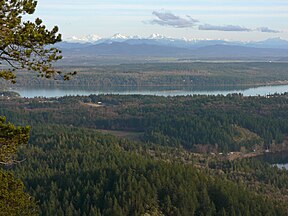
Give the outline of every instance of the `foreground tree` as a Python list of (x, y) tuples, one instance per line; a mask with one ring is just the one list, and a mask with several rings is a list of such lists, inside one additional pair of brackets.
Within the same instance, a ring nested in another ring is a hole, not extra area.
[[(62, 58), (60, 50), (49, 46), (61, 41), (61, 34), (58, 34), (58, 27), (56, 26), (50, 31), (42, 24), (42, 20), (38, 18), (33, 22), (30, 21), (22, 22), (22, 16), (28, 14), (33, 14), (35, 10), (37, 3), (35, 0), (0, 0), (0, 64), (4, 64), (5, 68), (0, 70), (0, 77), (13, 82), (14, 83), (16, 78), (15, 71), (17, 70), (24, 69), (38, 72), (40, 77), (52, 78), (62, 73), (51, 66), (54, 62)], [(75, 73), (69, 73), (61, 76), (64, 80), (70, 79), (68, 78)]]
[[(0, 63), (1, 67), (0, 72), (0, 78), (11, 81), (12, 83), (16, 83), (16, 70), (29, 70), (37, 72), (40, 77), (50, 78), (59, 76), (65, 80), (69, 79), (71, 73), (63, 75), (52, 66), (54, 62), (62, 58), (61, 51), (49, 46), (55, 43), (61, 41), (61, 36), (58, 32), (58, 26), (49, 31), (42, 23), (42, 19), (37, 18), (34, 22), (30, 21), (23, 22), (22, 15), (33, 14), (37, 5), (37, 1), (33, 0), (0, 0)], [(37, 208), (32, 198), (24, 192), (24, 186), (22, 182), (14, 179), (12, 174), (0, 168), (0, 211), (1, 215), (37, 215)], [(30, 127), (17, 127), (10, 123), (7, 123), (5, 117), (0, 117), (0, 162), (1, 166), (11, 165), (17, 162), (15, 155), (19, 146), (28, 144)]]
[(24, 192), (24, 184), (19, 180), (15, 179), (12, 173), (8, 172), (4, 172), (0, 170), (0, 215), (6, 216), (27, 215), (31, 216), (38, 215), (38, 208), (33, 198), (28, 194)]
[[(0, 169), (0, 215), (37, 215), (37, 207), (33, 199), (28, 194), (24, 192), (24, 187), (23, 183), (19, 180), (15, 179), (12, 173)], [(17, 127), (10, 123), (7, 123), (5, 117), (0, 117), (0, 164), (3, 166), (10, 166), (18, 162), (15, 157), (15, 155), (19, 146), (28, 144), (30, 128), (28, 127)]]
[(29, 137), (30, 127), (17, 127), (10, 123), (6, 123), (6, 118), (4, 117), (0, 117), (0, 164), (5, 165), (14, 165), (12, 164), (19, 162), (15, 160), (15, 155), (19, 146), (24, 145), (28, 143)]

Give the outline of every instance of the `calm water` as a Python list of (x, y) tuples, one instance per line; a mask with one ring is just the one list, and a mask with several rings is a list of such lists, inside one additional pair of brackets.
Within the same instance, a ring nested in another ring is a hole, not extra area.
[(58, 88), (56, 87), (52, 88), (23, 88), (11, 89), (17, 92), (23, 97), (31, 98), (36, 97), (58, 97), (70, 95), (79, 95), (102, 94), (119, 94), (126, 95), (137, 94), (146, 95), (169, 96), (192, 95), (196, 94), (203, 95), (216, 95), (220, 94), (225, 95), (235, 93), (240, 93), (246, 96), (256, 96), (258, 95), (263, 96), (276, 93), (281, 93), (288, 92), (288, 85), (281, 85), (277, 86), (268, 86), (244, 88), (242, 87), (209, 87), (197, 88), (157, 87), (133, 88), (129, 87), (107, 88), (105, 89), (72, 87)]
[(288, 170), (288, 152), (286, 149), (285, 151), (274, 153), (270, 153), (258, 156), (257, 158), (264, 161), (269, 163), (274, 166), (276, 166), (281, 169), (284, 168), (287, 170)]
[(286, 164), (276, 164), (277, 167), (281, 169), (286, 168), (284, 169), (288, 170), (288, 163)]

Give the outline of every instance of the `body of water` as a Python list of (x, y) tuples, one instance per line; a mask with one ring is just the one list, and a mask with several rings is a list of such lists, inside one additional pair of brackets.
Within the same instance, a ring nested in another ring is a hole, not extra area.
[(274, 153), (270, 153), (258, 156), (257, 158), (261, 160), (269, 163), (273, 166), (275, 166), (281, 169), (286, 168), (284, 169), (288, 170), (288, 150), (284, 150), (284, 151)]
[(79, 95), (102, 94), (113, 94), (132, 95), (136, 94), (145, 95), (168, 96), (174, 96), (197, 95), (217, 95), (219, 94), (224, 95), (236, 93), (240, 93), (246, 96), (265, 96), (271, 94), (288, 92), (288, 85), (278, 85), (274, 86), (266, 86), (245, 88), (241, 87), (236, 87), (231, 86), (227, 87), (213, 87), (191, 88), (179, 87), (181, 88), (173, 87), (144, 87), (140, 88), (134, 87), (129, 87), (107, 88), (103, 89), (99, 88), (77, 87), (66, 87), (61, 88), (57, 87), (29, 88), (21, 88), (11, 89), (11, 90), (19, 93), (23, 97), (31, 98), (36, 97), (58, 97), (72, 95)]
[(275, 164), (278, 168), (283, 169), (284, 167), (287, 171), (288, 169), (288, 163), (286, 164)]

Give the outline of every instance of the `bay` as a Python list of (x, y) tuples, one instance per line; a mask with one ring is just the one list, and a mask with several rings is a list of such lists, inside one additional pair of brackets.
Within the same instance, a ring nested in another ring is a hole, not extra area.
[(249, 87), (233, 86), (211, 87), (112, 87), (108, 88), (74, 87), (36, 87), (30, 88), (26, 87), (9, 89), (12, 91), (18, 92), (22, 97), (30, 98), (39, 97), (45, 97), (49, 98), (53, 97), (70, 96), (80, 95), (83, 96), (93, 94), (110, 94), (133, 95), (137, 94), (144, 95), (169, 96), (203, 95), (225, 95), (229, 94), (240, 93), (246, 96), (265, 96), (277, 93), (281, 94), (287, 92), (288, 92), (288, 85), (274, 85), (272, 86)]
[(275, 164), (278, 168), (283, 169), (284, 167), (287, 171), (288, 169), (288, 163), (286, 164)]

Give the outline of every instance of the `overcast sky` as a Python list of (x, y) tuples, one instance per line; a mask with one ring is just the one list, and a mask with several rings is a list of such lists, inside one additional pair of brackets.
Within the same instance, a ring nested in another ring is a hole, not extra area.
[(70, 38), (73, 36), (80, 37), (92, 34), (96, 34), (102, 37), (109, 37), (117, 33), (131, 36), (136, 35), (147, 37), (153, 33), (157, 33), (169, 37), (181, 38), (214, 39), (243, 40), (243, 41), (258, 40), (263, 40), (269, 38), (280, 37), (288, 40), (288, 0), (200, 0), (177, 0), (173, 1), (169, 0), (124, 0), (120, 1), (112, 0), (39, 0), (35, 16), (42, 18), (45, 24), (50, 28), (54, 25), (58, 25), (62, 34), (64, 39)]

